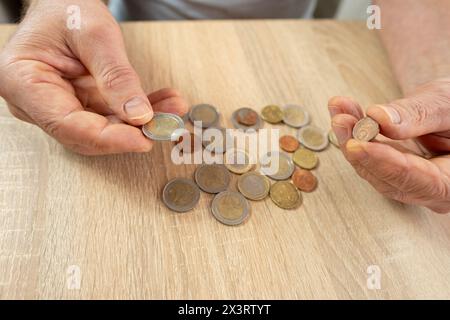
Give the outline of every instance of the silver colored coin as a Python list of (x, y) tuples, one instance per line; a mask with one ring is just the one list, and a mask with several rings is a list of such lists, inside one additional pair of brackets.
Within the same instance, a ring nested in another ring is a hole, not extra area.
[(242, 223), (249, 217), (250, 213), (250, 207), (249, 203), (240, 193), (233, 191), (223, 191), (215, 196), (212, 202), (211, 206), (211, 210), (214, 217), (220, 222), (226, 225), (233, 226), (238, 225)]
[(184, 131), (184, 123), (182, 119), (177, 115), (169, 113), (155, 113), (151, 121), (144, 125), (143, 124), (142, 131), (145, 136), (153, 140), (162, 141), (175, 141), (181, 136)]
[(238, 178), (237, 185), (239, 191), (248, 199), (257, 201), (265, 198), (268, 196), (271, 184), (268, 178), (260, 173), (255, 171), (251, 171), (244, 174)]
[(239, 123), (238, 119), (239, 113), (250, 108), (241, 108), (236, 110), (232, 113), (231, 120), (232, 124), (234, 128), (244, 130), (242, 131), (254, 130), (256, 131), (263, 127), (264, 123), (259, 115), (256, 119), (256, 123), (253, 125), (249, 126)]
[(325, 149), (329, 144), (328, 134), (321, 129), (311, 125), (303, 127), (298, 131), (298, 139), (302, 145), (311, 150), (316, 151), (321, 151)]
[(289, 126), (296, 128), (299, 128), (307, 125), (310, 121), (310, 116), (306, 109), (299, 105), (289, 104), (284, 106), (282, 110), (283, 112), (283, 122)]
[(197, 122), (201, 121), (201, 128), (208, 128), (214, 126), (218, 123), (220, 117), (216, 107), (209, 104), (200, 104), (193, 106), (189, 112), (189, 118), (193, 125)]
[(199, 166), (196, 170), (194, 174), (195, 181), (202, 191), (209, 193), (218, 193), (226, 190), (230, 182), (231, 177), (230, 173), (227, 168), (223, 165), (219, 164), (204, 164)]
[(168, 182), (165, 186), (162, 193), (162, 199), (164, 204), (170, 209), (177, 212), (185, 212), (190, 210), (198, 203), (200, 196), (200, 190), (196, 184), (192, 180), (188, 179), (181, 178), (177, 178)]
[(234, 140), (232, 135), (224, 128), (217, 128), (211, 127), (204, 130), (202, 136), (203, 139), (202, 143), (204, 147), (208, 152), (223, 153), (230, 149), (234, 147)]
[(294, 172), (295, 166), (292, 160), (289, 156), (284, 153), (278, 152), (269, 152), (260, 159), (261, 165), (260, 169), (262, 173), (266, 175), (275, 180), (286, 180), (290, 178)]

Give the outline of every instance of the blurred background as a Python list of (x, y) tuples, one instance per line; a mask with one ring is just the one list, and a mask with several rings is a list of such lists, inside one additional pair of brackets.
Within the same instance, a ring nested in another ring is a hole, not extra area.
[[(365, 20), (367, 16), (366, 10), (368, 5), (370, 4), (370, 0), (317, 0), (315, 7), (311, 9), (311, 14), (309, 14), (308, 18), (333, 18), (345, 20)], [(14, 0), (1, 0), (0, 5), (0, 23), (12, 23), (20, 21), (22, 1)], [(113, 12), (118, 9), (114, 0), (113, 0), (111, 4), (111, 8)], [(157, 2), (162, 0), (148, 0)]]

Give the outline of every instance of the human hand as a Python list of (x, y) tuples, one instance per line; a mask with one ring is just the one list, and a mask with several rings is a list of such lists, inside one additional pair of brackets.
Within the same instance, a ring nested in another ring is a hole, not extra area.
[(377, 191), (390, 198), (404, 203), (420, 205), (427, 207), (438, 213), (450, 213), (450, 77), (431, 82), (418, 88), (411, 94), (402, 99), (396, 100), (386, 104), (372, 106), (367, 109), (367, 114), (380, 124), (380, 133), (390, 139), (382, 138), (374, 142), (360, 142), (352, 138), (352, 129), (358, 120), (363, 117), (363, 112), (360, 106), (349, 98), (339, 97), (332, 97), (328, 103), (333, 127), (344, 155), (360, 176), (368, 181)]
[[(102, 1), (66, 0), (57, 1), (45, 0), (35, 0), (32, 4), (18, 29), (1, 54), (0, 59), (0, 94), (7, 102), (11, 113), (20, 119), (35, 124), (68, 148), (82, 154), (91, 155), (130, 152), (145, 152), (151, 150), (152, 144), (136, 126), (143, 125), (152, 118), (153, 110), (181, 114), (185, 113), (187, 109), (186, 103), (174, 89), (164, 89), (153, 93), (146, 97), (137, 74), (128, 60), (120, 28)], [(78, 5), (81, 9), (81, 29), (70, 30), (66, 25), (68, 16), (67, 9), (71, 5)]]

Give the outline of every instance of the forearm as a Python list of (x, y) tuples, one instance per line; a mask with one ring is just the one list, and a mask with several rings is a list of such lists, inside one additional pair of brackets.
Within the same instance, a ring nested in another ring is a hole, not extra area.
[(419, 85), (435, 79), (450, 76), (450, 1), (446, 0), (373, 0), (374, 4), (380, 5), (382, 27), (380, 31), (380, 36), (387, 50), (396, 76), (404, 93), (410, 92)]

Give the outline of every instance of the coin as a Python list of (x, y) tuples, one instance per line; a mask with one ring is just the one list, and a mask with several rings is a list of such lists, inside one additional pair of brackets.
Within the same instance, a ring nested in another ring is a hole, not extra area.
[(216, 108), (209, 104), (199, 104), (192, 107), (189, 113), (189, 119), (195, 126), (195, 122), (201, 121), (201, 128), (208, 128), (217, 124), (219, 119), (219, 114)]
[(202, 143), (206, 150), (210, 152), (223, 153), (234, 146), (234, 142), (233, 138), (229, 132), (224, 128), (220, 128), (210, 127), (203, 131), (202, 137), (203, 139)]
[(331, 129), (328, 134), (328, 136), (329, 142), (330, 142), (335, 146), (339, 148), (339, 143), (336, 136), (335, 132)]
[(294, 209), (298, 207), (302, 204), (302, 196), (297, 189), (291, 182), (287, 181), (278, 181), (271, 186), (270, 191), (270, 196), (272, 200), (275, 204), (281, 208), (286, 209)]
[(355, 125), (352, 132), (353, 138), (360, 141), (364, 141), (368, 142), (374, 139), (379, 133), (380, 129), (379, 125), (376, 121), (369, 117), (365, 117), (358, 121)]
[(261, 115), (264, 120), (270, 123), (275, 124), (280, 123), (283, 119), (283, 113), (280, 107), (276, 105), (268, 105), (263, 108), (261, 112)]
[(239, 177), (237, 183), (238, 190), (247, 198), (251, 200), (255, 200), (255, 201), (264, 199), (269, 193), (270, 186), (270, 182), (268, 178), (261, 174), (255, 171), (251, 171), (244, 174)]
[(213, 200), (211, 204), (211, 210), (214, 217), (220, 222), (226, 225), (231, 225), (229, 226), (237, 225), (242, 223), (249, 217), (250, 211), (250, 207), (248, 202), (240, 193), (233, 191), (223, 191), (216, 195)]
[(216, 164), (203, 164), (198, 167), (195, 172), (194, 176), (196, 182), (200, 189), (208, 193), (218, 193), (227, 189), (230, 181), (230, 174), (224, 165)]
[(299, 144), (298, 140), (294, 137), (290, 135), (285, 135), (281, 137), (280, 136), (279, 142), (281, 149), (282, 149), (287, 152), (293, 152), (298, 149), (299, 145)]
[(298, 128), (302, 127), (306, 125), (310, 122), (310, 117), (308, 112), (302, 107), (298, 105), (289, 104), (284, 106), (282, 112), (283, 110), (283, 119), (284, 123), (291, 127)]
[(309, 125), (301, 128), (298, 133), (298, 138), (300, 142), (307, 148), (315, 151), (319, 151), (323, 150), (327, 147), (329, 143), (327, 135), (323, 130), (314, 126)]
[(144, 135), (151, 139), (160, 141), (169, 140), (176, 141), (183, 132), (184, 124), (183, 120), (178, 116), (174, 114), (166, 113), (155, 113), (151, 121), (144, 125), (142, 128)]
[(236, 116), (236, 120), (241, 124), (247, 126), (252, 126), (256, 124), (258, 120), (259, 116), (258, 116), (257, 112), (249, 108), (242, 108), (240, 109), (239, 109)]
[(318, 159), (317, 154), (310, 150), (304, 148), (300, 148), (294, 153), (292, 157), (295, 164), (304, 169), (308, 169), (308, 170), (312, 169), (316, 167), (318, 163)]
[(247, 172), (252, 169), (253, 165), (250, 160), (250, 157), (246, 151), (232, 148), (228, 150), (225, 154), (224, 160), (226, 168), (231, 172), (238, 174), (242, 174)]
[[(295, 168), (294, 164), (289, 156), (283, 153), (279, 152), (269, 152), (261, 158), (261, 172), (266, 175), (275, 180), (285, 180), (289, 178), (292, 174)], [(276, 163), (273, 162), (276, 161)]]
[(310, 171), (298, 168), (294, 171), (294, 172), (292, 176), (292, 181), (295, 186), (300, 190), (307, 192), (311, 192), (316, 189), (318, 183), (317, 179)]
[(170, 209), (177, 212), (185, 212), (190, 210), (198, 203), (200, 196), (200, 191), (198, 187), (192, 180), (181, 178), (177, 178), (168, 182), (165, 186), (162, 193), (162, 199), (164, 204)]
[(263, 127), (263, 122), (259, 116), (260, 115), (256, 114), (256, 120), (255, 124), (251, 125), (245, 125), (239, 122), (239, 119), (241, 119), (240, 113), (244, 112), (245, 113), (247, 109), (252, 110), (248, 108), (241, 108), (236, 110), (232, 113), (231, 120), (233, 127), (237, 129), (241, 129), (245, 131), (251, 130), (252, 129), (256, 131)]

